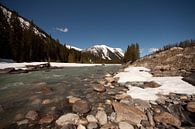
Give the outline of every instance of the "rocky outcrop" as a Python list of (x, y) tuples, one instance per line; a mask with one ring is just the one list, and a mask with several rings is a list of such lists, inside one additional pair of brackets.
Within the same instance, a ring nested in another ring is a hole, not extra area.
[(195, 46), (191, 47), (188, 47), (184, 48), (178, 47), (174, 47), (170, 49), (154, 54), (147, 56), (144, 57), (138, 60), (133, 63), (134, 66), (140, 66), (145, 67), (151, 69), (151, 71), (154, 75), (155, 76), (165, 76), (169, 75), (170, 76), (181, 75), (185, 75), (186, 73), (186, 71), (190, 71), (191, 69), (195, 68)]

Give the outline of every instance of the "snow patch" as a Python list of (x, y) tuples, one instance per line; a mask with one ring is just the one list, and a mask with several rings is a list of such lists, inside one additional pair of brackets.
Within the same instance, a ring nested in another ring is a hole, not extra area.
[(70, 49), (74, 49), (78, 51), (82, 51), (83, 50), (79, 48), (74, 46), (68, 45), (66, 43), (66, 48)]
[(195, 94), (195, 87), (192, 85), (182, 80), (182, 77), (178, 76), (174, 77), (153, 77), (149, 72), (150, 70), (146, 68), (142, 67), (128, 67), (122, 72), (118, 73), (115, 77), (119, 77), (118, 83), (134, 82), (139, 81), (143, 82), (148, 81), (146, 82), (153, 81), (154, 81), (162, 86), (158, 87), (159, 88), (146, 88), (144, 89), (142, 88), (129, 85), (129, 91), (127, 92), (132, 98), (136, 98), (144, 100), (154, 100), (158, 99), (159, 95), (158, 97), (159, 94), (164, 95), (168, 95), (169, 93), (188, 94)]

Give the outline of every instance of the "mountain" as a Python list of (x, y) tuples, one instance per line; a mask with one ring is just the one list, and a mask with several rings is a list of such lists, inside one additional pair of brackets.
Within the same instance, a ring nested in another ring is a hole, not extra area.
[(17, 16), (18, 15), (18, 20), (19, 18), (20, 24), (20, 26), (24, 29), (29, 29), (29, 28), (31, 25), (32, 23), (34, 33), (38, 35), (47, 38), (45, 37), (49, 35), (48, 34), (42, 30), (37, 26), (27, 19), (21, 16), (19, 16), (16, 12), (10, 10), (6, 7), (2, 5), (0, 5), (0, 8), (5, 16), (6, 16), (7, 20), (7, 21), (10, 25), (11, 19), (11, 17), (14, 12)]
[(31, 21), (23, 17), (16, 12), (11, 10), (4, 6), (0, 4), (0, 59), (12, 59), (13, 61), (20, 62), (46, 61), (73, 63), (121, 63), (124, 55), (121, 49), (117, 48), (113, 48), (103, 45), (97, 45), (87, 49), (83, 50), (79, 48), (69, 45), (63, 45), (57, 40), (53, 38), (40, 28)]
[(95, 56), (99, 57), (103, 59), (108, 60), (122, 61), (123, 57), (124, 57), (124, 53), (123, 53), (122, 49), (118, 48), (114, 48), (104, 45), (95, 45), (91, 47), (84, 50), (86, 52), (88, 52), (94, 55)]

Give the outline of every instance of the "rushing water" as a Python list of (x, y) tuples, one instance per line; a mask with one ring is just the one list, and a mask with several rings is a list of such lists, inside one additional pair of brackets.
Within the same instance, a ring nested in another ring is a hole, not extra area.
[[(85, 98), (91, 91), (90, 87), (91, 87), (107, 73), (110, 72), (115, 72), (119, 70), (119, 66), (105, 66), (83, 67), (73, 67), (60, 69), (56, 69), (45, 71), (38, 71), (26, 73), (18, 74), (0, 74), (0, 105), (4, 111), (0, 111), (0, 124), (1, 122), (0, 129), (4, 125), (12, 123), (14, 121), (16, 114), (24, 115), (30, 110), (37, 110), (41, 114), (45, 114), (52, 111), (56, 107), (58, 108), (63, 105), (63, 109), (68, 112), (69, 108), (64, 105), (64, 101), (66, 97), (70, 95), (75, 96), (82, 98)], [(41, 103), (46, 99), (48, 99), (53, 103), (45, 105)], [(45, 87), (49, 88), (49, 90), (44, 88)]]

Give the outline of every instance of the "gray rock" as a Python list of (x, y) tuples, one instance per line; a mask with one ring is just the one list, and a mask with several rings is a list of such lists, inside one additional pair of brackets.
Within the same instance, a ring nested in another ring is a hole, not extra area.
[(36, 111), (32, 110), (28, 112), (25, 116), (25, 118), (32, 120), (33, 120), (33, 121), (38, 119), (38, 113)]
[(93, 86), (93, 89), (98, 92), (105, 92), (106, 90), (106, 88), (102, 85), (101, 84)]
[(126, 121), (134, 125), (140, 124), (141, 120), (142, 120), (145, 119), (143, 120), (147, 119), (147, 117), (144, 112), (143, 112), (136, 108), (132, 106), (130, 106), (126, 104), (115, 102), (112, 103), (112, 104), (117, 115), (116, 116), (116, 120), (114, 121), (119, 122)]
[(116, 124), (112, 123), (108, 123), (104, 125), (99, 129), (118, 129), (118, 126)]
[(18, 126), (22, 125), (30, 123), (29, 122), (29, 120), (27, 119), (23, 119), (25, 120), (18, 121), (17, 124)]
[(64, 125), (61, 129), (76, 129), (76, 125), (72, 124), (68, 124)]
[(150, 125), (154, 127), (155, 125), (152, 114), (151, 113), (148, 109), (147, 112), (146, 111), (148, 118), (148, 119), (150, 123)]
[(82, 114), (85, 113), (89, 112), (91, 110), (91, 106), (90, 106), (89, 102), (88, 102), (84, 100), (79, 100), (75, 102), (72, 107), (73, 112), (80, 113)]
[(134, 129), (134, 127), (130, 124), (126, 122), (119, 122), (119, 129)]
[(94, 123), (90, 123), (87, 125), (87, 129), (97, 129), (98, 127), (97, 123), (96, 123), (92, 122)]
[(107, 122), (107, 116), (106, 112), (102, 110), (103, 111), (98, 111), (96, 115), (97, 120), (99, 121), (100, 125), (105, 125)]
[(69, 113), (64, 115), (63, 115), (59, 117), (56, 121), (56, 124), (59, 126), (64, 126), (68, 124), (76, 124), (79, 119), (79, 116), (77, 114)]
[(67, 98), (68, 98), (69, 103), (74, 104), (76, 101), (81, 100), (80, 98), (72, 96), (68, 96)]
[(87, 119), (89, 123), (93, 122), (96, 123), (99, 121), (94, 117), (96, 116), (91, 115), (87, 115), (86, 119)]
[(77, 128), (78, 129), (86, 129), (86, 127), (80, 124), (79, 124)]

